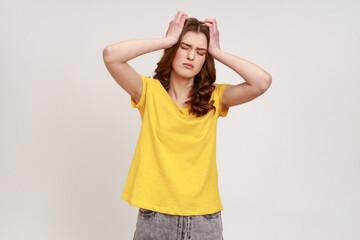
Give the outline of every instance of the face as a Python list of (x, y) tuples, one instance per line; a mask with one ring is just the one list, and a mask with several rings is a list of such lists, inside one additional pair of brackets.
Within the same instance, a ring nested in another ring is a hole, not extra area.
[(177, 51), (174, 59), (172, 65), (174, 73), (183, 77), (190, 78), (195, 77), (200, 71), (205, 61), (207, 50), (207, 40), (206, 35), (202, 33), (198, 33), (191, 31), (189, 31), (182, 37), (180, 45)]

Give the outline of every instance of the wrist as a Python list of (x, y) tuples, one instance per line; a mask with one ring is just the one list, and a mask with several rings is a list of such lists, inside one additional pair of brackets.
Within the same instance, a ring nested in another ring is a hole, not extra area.
[(222, 50), (219, 48), (214, 48), (210, 50), (209, 52), (214, 58), (218, 58), (217, 57), (221, 52)]
[(169, 48), (176, 44), (178, 40), (174, 38), (170, 37), (164, 37), (164, 39), (166, 46), (165, 48)]

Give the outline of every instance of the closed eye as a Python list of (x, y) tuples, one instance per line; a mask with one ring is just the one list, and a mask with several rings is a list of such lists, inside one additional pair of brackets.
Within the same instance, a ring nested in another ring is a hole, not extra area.
[[(182, 44), (181, 47), (180, 45), (181, 49), (188, 50), (189, 48), (188, 47), (184, 47)], [(200, 56), (204, 56), (206, 54), (202, 52), (197, 52)]]

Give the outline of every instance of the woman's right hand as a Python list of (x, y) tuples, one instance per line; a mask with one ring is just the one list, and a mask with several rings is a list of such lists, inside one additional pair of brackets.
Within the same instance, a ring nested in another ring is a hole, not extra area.
[(174, 18), (169, 24), (168, 30), (167, 30), (165, 39), (166, 38), (169, 39), (170, 43), (171, 41), (171, 46), (177, 43), (178, 41), (184, 26), (185, 20), (189, 18), (187, 14), (179, 10)]

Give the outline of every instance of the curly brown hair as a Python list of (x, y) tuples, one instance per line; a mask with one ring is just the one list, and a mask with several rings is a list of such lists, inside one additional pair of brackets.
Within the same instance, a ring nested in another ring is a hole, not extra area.
[[(211, 95), (215, 88), (213, 84), (216, 79), (216, 72), (214, 59), (207, 50), (206, 58), (201, 70), (194, 78), (194, 82), (189, 97), (191, 99), (185, 102), (189, 105), (189, 113), (201, 117), (213, 109), (215, 114), (216, 108), (214, 105), (214, 100), (210, 102)], [(209, 45), (210, 36), (209, 33), (209, 29), (203, 22), (198, 20), (195, 18), (188, 18), (185, 22), (184, 27), (177, 43), (171, 47), (164, 50), (164, 54), (158, 63), (153, 78), (158, 79), (166, 90), (168, 92), (170, 80), (170, 74), (172, 70), (172, 63), (181, 42), (182, 37), (189, 31), (193, 31), (197, 33), (204, 33), (207, 39), (207, 44)]]

